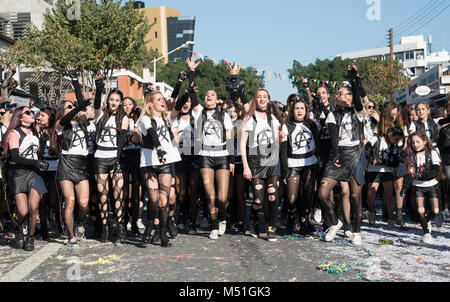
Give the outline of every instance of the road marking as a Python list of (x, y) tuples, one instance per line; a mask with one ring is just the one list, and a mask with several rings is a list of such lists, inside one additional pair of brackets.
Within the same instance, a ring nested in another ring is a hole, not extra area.
[(8, 273), (1, 277), (0, 281), (7, 282), (19, 282), (24, 278), (43, 262), (58, 251), (63, 245), (56, 243), (50, 243), (28, 258)]

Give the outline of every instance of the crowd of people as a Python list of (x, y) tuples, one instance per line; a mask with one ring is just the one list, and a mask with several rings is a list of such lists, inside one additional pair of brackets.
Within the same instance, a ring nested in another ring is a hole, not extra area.
[[(179, 231), (194, 235), (200, 222), (209, 222), (211, 240), (216, 240), (228, 231), (259, 237), (264, 224), (267, 241), (276, 241), (281, 234), (311, 236), (320, 225), (326, 233), (324, 241), (332, 241), (340, 229), (354, 245), (362, 244), (361, 225), (364, 218), (372, 227), (377, 223), (375, 203), (380, 188), (382, 199), (382, 218), (389, 228), (408, 230), (404, 221), (405, 214), (423, 229), (425, 243), (432, 243), (431, 222), (439, 228), (448, 212), (450, 161), (450, 103), (432, 119), (428, 103), (419, 103), (415, 107), (401, 110), (397, 104), (388, 101), (378, 107), (366, 96), (356, 65), (348, 66), (348, 81), (339, 87), (333, 103), (329, 88), (324, 85), (311, 92), (307, 80), (303, 81), (305, 95), (292, 94), (288, 97), (286, 105), (271, 101), (268, 90), (259, 88), (248, 102), (243, 89), (223, 101), (213, 89), (207, 91), (203, 106), (199, 101), (195, 79), (198, 63), (188, 58), (188, 73), (181, 72), (170, 99), (166, 100), (160, 91), (146, 91), (143, 107), (117, 89), (111, 89), (102, 103), (105, 87), (102, 77), (95, 78), (95, 98), (84, 98), (76, 72), (69, 70), (77, 101), (61, 101), (57, 108), (44, 107), (37, 114), (28, 106), (15, 107), (5, 103), (0, 106), (2, 154), (1, 164), (3, 189), (0, 199), (2, 219), (11, 219), (15, 225), (15, 248), (32, 252), (38, 223), (40, 239), (48, 239), (48, 223), (51, 212), (55, 216), (58, 234), (67, 234), (69, 246), (86, 237), (89, 225), (93, 228), (93, 237), (102, 241), (125, 241), (131, 236), (147, 243), (160, 243), (162, 247), (169, 247)], [(252, 202), (247, 218), (246, 202), (251, 196)], [(188, 89), (180, 92), (183, 81), (189, 81)], [(146, 202), (146, 219), (142, 218)]]

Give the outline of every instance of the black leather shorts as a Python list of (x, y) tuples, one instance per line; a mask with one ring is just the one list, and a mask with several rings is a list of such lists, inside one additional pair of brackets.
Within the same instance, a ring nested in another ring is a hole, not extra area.
[[(175, 174), (175, 164), (172, 163), (170, 164), (155, 166), (141, 167), (140, 169), (142, 177), (147, 179), (150, 177), (156, 177), (161, 174), (171, 174), (173, 177)], [(147, 177), (144, 176), (146, 175)]]
[(421, 187), (413, 186), (414, 192), (416, 197), (431, 198), (438, 198), (438, 192), (437, 185), (429, 187)]
[(200, 169), (210, 169), (219, 170), (224, 169), (229, 170), (229, 160), (228, 156), (214, 157), (204, 156), (200, 156)]
[(107, 174), (113, 171), (116, 162), (116, 158), (94, 158), (94, 169), (95, 174)]

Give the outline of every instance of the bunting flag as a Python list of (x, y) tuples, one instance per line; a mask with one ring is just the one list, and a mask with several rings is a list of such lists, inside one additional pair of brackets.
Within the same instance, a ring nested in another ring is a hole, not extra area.
[[(239, 68), (247, 71), (248, 72), (254, 72), (258, 75), (270, 79), (272, 78), (272, 74), (275, 79), (285, 80), (287, 79), (294, 84), (302, 83), (305, 78), (311, 84), (318, 84), (322, 86), (326, 86), (330, 87), (334, 89), (343, 85), (343, 82), (327, 80), (319, 79), (306, 78), (299, 76), (291, 76), (284, 73), (280, 73), (267, 71), (256, 67), (248, 66), (241, 65), (237, 63), (233, 63), (233, 67), (236, 64)], [(211, 57), (192, 51), (194, 58), (199, 58), (203, 61), (207, 60), (211, 60), (215, 65), (219, 64), (220, 65), (226, 65), (231, 63), (227, 61), (222, 59), (216, 63), (216, 57)]]

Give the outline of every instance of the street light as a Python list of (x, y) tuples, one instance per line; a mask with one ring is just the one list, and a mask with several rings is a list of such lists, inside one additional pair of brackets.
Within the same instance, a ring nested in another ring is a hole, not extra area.
[(154, 81), (156, 84), (156, 62), (162, 59), (176, 51), (177, 51), (182, 48), (185, 48), (191, 45), (195, 45), (195, 42), (191, 41), (188, 41), (178, 47), (174, 49), (165, 55), (164, 55), (159, 58), (153, 60), (154, 68)]

